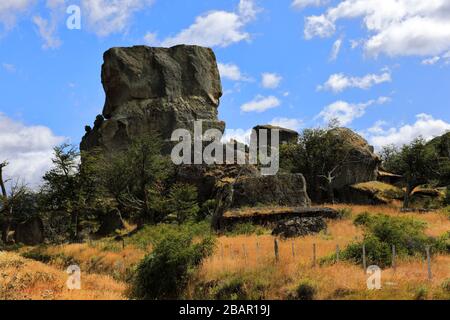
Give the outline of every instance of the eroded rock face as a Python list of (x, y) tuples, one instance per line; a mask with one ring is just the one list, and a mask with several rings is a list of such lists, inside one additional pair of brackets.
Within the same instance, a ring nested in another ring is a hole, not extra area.
[(234, 184), (233, 197), (231, 208), (250, 207), (261, 205), (270, 205), (289, 206), (308, 207), (312, 204), (307, 192), (306, 182), (303, 174), (279, 174), (272, 176), (262, 176), (246, 177), (238, 181)]
[(216, 128), (223, 131), (225, 124), (217, 119), (217, 110), (222, 92), (220, 77), (215, 56), (211, 49), (197, 46), (188, 46), (182, 45), (169, 48), (155, 48), (144, 46), (138, 46), (123, 48), (113, 48), (105, 52), (102, 70), (102, 82), (106, 95), (106, 99), (102, 116), (98, 116), (93, 128), (86, 127), (86, 134), (83, 138), (81, 145), (81, 150), (90, 150), (96, 147), (101, 147), (109, 151), (126, 148), (133, 137), (150, 132), (158, 132), (164, 140), (168, 140), (174, 130), (178, 128), (193, 129), (193, 120), (205, 120), (203, 129)]
[(348, 128), (336, 128), (329, 131), (336, 137), (337, 142), (349, 149), (349, 156), (344, 165), (340, 168), (335, 180), (333, 182), (333, 188), (338, 189), (347, 186), (362, 182), (373, 181), (377, 180), (378, 170), (381, 160), (374, 152), (374, 148), (368, 144), (366, 140)]
[(299, 237), (317, 233), (327, 229), (327, 225), (323, 217), (298, 217), (288, 220), (279, 222), (277, 226), (273, 229), (272, 235), (280, 236), (284, 238)]

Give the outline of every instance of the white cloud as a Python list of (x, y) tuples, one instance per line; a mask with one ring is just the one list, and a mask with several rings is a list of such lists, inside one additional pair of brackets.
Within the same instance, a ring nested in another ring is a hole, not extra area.
[(180, 44), (186, 44), (199, 45), (209, 47), (226, 47), (234, 43), (250, 39), (250, 34), (243, 30), (247, 23), (255, 19), (259, 10), (255, 5), (253, 0), (240, 0), (237, 12), (219, 11), (212, 11), (197, 17), (192, 25), (178, 33), (177, 35), (167, 38), (160, 42), (163, 47), (169, 47)]
[(242, 105), (240, 109), (244, 112), (256, 112), (260, 113), (270, 109), (278, 107), (281, 103), (279, 99), (273, 96), (265, 97), (264, 96), (258, 95), (251, 101)]
[(441, 58), (438, 56), (434, 56), (434, 57), (422, 60), (422, 64), (425, 65), (433, 65), (437, 63)]
[(339, 54), (342, 45), (342, 41), (343, 40), (339, 39), (335, 41), (333, 45), (330, 57), (330, 61), (335, 61), (337, 58)]
[(136, 12), (144, 8), (153, 4), (154, 0), (81, 0), (83, 17), (85, 17), (91, 30), (99, 36), (107, 36), (114, 33), (118, 33), (126, 31), (132, 17)]
[(303, 123), (300, 119), (290, 118), (278, 117), (273, 119), (270, 123), (271, 125), (289, 129), (297, 131), (299, 131), (303, 124)]
[(408, 143), (421, 136), (426, 140), (430, 140), (435, 137), (441, 135), (450, 130), (450, 123), (443, 120), (437, 119), (430, 115), (423, 113), (416, 116), (416, 122), (412, 124), (408, 124), (397, 127), (386, 128), (387, 123), (383, 121), (378, 121), (373, 127), (368, 129), (364, 134), (371, 144), (378, 150), (382, 148), (383, 146), (392, 145), (400, 146)]
[(309, 6), (319, 6), (323, 5), (326, 1), (327, 0), (293, 0), (292, 5), (291, 3), (292, 7), (293, 7), (297, 9), (301, 9), (305, 8)]
[(369, 55), (376, 56), (380, 54), (385, 54), (391, 56), (432, 56), (441, 54), (446, 51), (450, 50), (450, 2), (446, 0), (432, 0), (428, 1), (414, 0), (342, 0), (335, 6), (330, 8), (322, 15), (307, 17), (304, 33), (306, 38), (331, 36), (336, 31), (336, 23), (341, 19), (350, 19), (361, 18), (369, 36), (364, 45), (365, 52)]
[(236, 65), (231, 63), (227, 64), (222, 63), (218, 63), (218, 67), (221, 77), (224, 78), (234, 81), (248, 81), (249, 79), (241, 73), (240, 68)]
[(365, 113), (366, 109), (370, 106), (376, 104), (383, 104), (389, 102), (391, 98), (385, 97), (381, 97), (376, 100), (371, 100), (365, 103), (353, 104), (343, 101), (337, 101), (325, 107), (315, 118), (321, 118), (326, 124), (334, 120), (338, 120), (340, 125), (344, 126), (348, 125), (358, 118), (362, 117)]
[(155, 46), (159, 45), (158, 39), (157, 37), (157, 33), (153, 32), (149, 32), (144, 36), (144, 40), (145, 44), (149, 45), (150, 46)]
[(273, 89), (277, 88), (282, 80), (282, 77), (279, 75), (275, 73), (263, 73), (262, 76), (262, 85), (264, 88)]
[(391, 82), (392, 80), (390, 72), (385, 72), (379, 75), (375, 74), (369, 74), (362, 77), (353, 77), (347, 76), (341, 73), (331, 75), (327, 81), (323, 85), (319, 85), (316, 89), (325, 91), (328, 90), (333, 92), (338, 93), (350, 88), (368, 89), (375, 85), (380, 84), (386, 82)]
[(3, 27), (8, 30), (14, 26), (16, 22), (18, 14), (25, 12), (27, 10), (34, 4), (35, 0), (0, 0), (0, 23), (3, 24)]
[(33, 23), (37, 26), (39, 34), (44, 41), (44, 44), (41, 46), (45, 49), (53, 49), (57, 48), (61, 46), (61, 40), (55, 35), (56, 29), (56, 25), (54, 22), (54, 20), (50, 21), (39, 16), (33, 16)]
[(53, 147), (63, 142), (64, 138), (56, 136), (48, 127), (42, 126), (27, 126), (19, 122), (13, 120), (0, 113), (0, 162), (7, 160), (10, 164), (5, 170), (6, 176), (22, 179), (31, 186), (36, 186), (41, 180), (42, 175), (52, 166), (51, 159), (53, 151)]
[(15, 65), (7, 63), (3, 63), (2, 65), (3, 69), (9, 73), (14, 73), (16, 72), (16, 68)]

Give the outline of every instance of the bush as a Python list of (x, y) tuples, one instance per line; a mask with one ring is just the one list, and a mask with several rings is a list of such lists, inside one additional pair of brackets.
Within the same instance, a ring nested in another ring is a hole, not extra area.
[(133, 298), (149, 300), (164, 299), (179, 299), (184, 293), (190, 278), (198, 266), (202, 263), (203, 259), (211, 255), (215, 246), (213, 237), (204, 238), (200, 243), (193, 243), (192, 235), (187, 233), (173, 232), (169, 232), (165, 236), (154, 248), (153, 252), (145, 257), (139, 264), (132, 284), (130, 293)]
[(308, 281), (304, 281), (299, 284), (295, 290), (293, 298), (297, 300), (314, 300), (315, 297), (317, 293), (317, 289), (316, 289), (315, 285)]
[(450, 293), (450, 278), (449, 278), (445, 280), (444, 281), (442, 284), (442, 288), (446, 293)]
[(234, 277), (227, 281), (223, 284), (217, 288), (215, 290), (214, 298), (217, 300), (247, 300), (248, 296), (243, 279), (238, 277)]
[(168, 214), (175, 216), (179, 224), (183, 223), (189, 220), (194, 220), (199, 212), (200, 209), (197, 203), (197, 188), (191, 185), (178, 183), (172, 186), (167, 202)]
[(415, 300), (426, 300), (428, 296), (428, 289), (425, 287), (419, 287), (416, 291), (414, 297)]
[(392, 256), (392, 245), (395, 245), (398, 256), (410, 256), (418, 254), (423, 254), (427, 245), (434, 245), (437, 251), (443, 251), (444, 245), (441, 239), (434, 239), (425, 235), (424, 231), (426, 227), (426, 223), (407, 217), (392, 217), (385, 215), (372, 215), (364, 213), (357, 216), (354, 221), (354, 225), (365, 227), (365, 233), (363, 242), (358, 242), (350, 244), (342, 253), (343, 258), (358, 263), (362, 263), (362, 247), (364, 242), (366, 248), (367, 264), (375, 264), (381, 267), (390, 265)]
[(450, 206), (450, 186), (447, 186), (444, 200), (444, 205), (449, 206)]

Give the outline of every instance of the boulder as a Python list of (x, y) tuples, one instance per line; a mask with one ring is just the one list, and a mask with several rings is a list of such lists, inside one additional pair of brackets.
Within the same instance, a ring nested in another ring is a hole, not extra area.
[(30, 219), (17, 225), (15, 230), (14, 237), (15, 243), (21, 243), (27, 245), (36, 245), (40, 244), (44, 242), (44, 226), (42, 220), (38, 217), (34, 217)]
[(323, 217), (297, 217), (291, 219), (279, 222), (277, 226), (273, 229), (272, 235), (280, 236), (284, 238), (299, 237), (306, 236), (312, 234), (314, 234), (327, 229), (327, 225)]
[(262, 205), (271, 205), (299, 207), (310, 207), (311, 201), (307, 193), (307, 188), (305, 179), (302, 174), (280, 174), (272, 176), (251, 176), (240, 179), (233, 185), (233, 196), (231, 208), (252, 207)]
[(356, 133), (347, 128), (336, 128), (330, 130), (329, 133), (333, 135), (337, 143), (339, 143), (349, 150), (348, 158), (343, 166), (339, 168), (339, 172), (333, 182), (333, 188), (337, 189), (358, 183), (377, 180), (378, 170), (381, 160), (374, 152), (373, 146), (370, 146), (366, 140)]
[(356, 184), (339, 189), (336, 194), (340, 201), (346, 203), (366, 205), (375, 205), (388, 204), (396, 200), (402, 200), (404, 197), (404, 192), (402, 189), (392, 185), (378, 181), (370, 181)]
[(156, 48), (144, 46), (138, 46), (123, 48), (113, 48), (105, 52), (102, 70), (102, 82), (106, 95), (106, 99), (102, 115), (98, 115), (93, 128), (88, 127), (80, 145), (81, 150), (87, 151), (99, 147), (109, 151), (121, 150), (128, 146), (132, 138), (143, 134), (158, 133), (163, 140), (169, 140), (173, 131), (178, 128), (193, 130), (193, 120), (204, 120), (203, 129), (216, 128), (223, 131), (225, 124), (217, 119), (219, 102), (222, 92), (220, 77), (214, 53), (211, 49), (197, 46), (180, 45), (170, 48)]
[(108, 214), (104, 214), (101, 218), (101, 225), (99, 229), (96, 234), (99, 236), (107, 236), (115, 233), (117, 229), (118, 230), (121, 230), (125, 228), (125, 226), (120, 213), (117, 209), (113, 209), (115, 210), (111, 210)]
[(299, 137), (299, 133), (293, 130), (277, 126), (269, 125), (259, 125), (253, 128), (256, 131), (258, 139), (259, 137), (259, 132), (262, 130), (267, 130), (268, 134), (268, 142), (270, 143), (271, 139), (271, 135), (270, 134), (271, 130), (278, 130), (279, 132), (279, 141), (280, 145), (282, 144), (291, 143), (295, 143), (297, 142)]

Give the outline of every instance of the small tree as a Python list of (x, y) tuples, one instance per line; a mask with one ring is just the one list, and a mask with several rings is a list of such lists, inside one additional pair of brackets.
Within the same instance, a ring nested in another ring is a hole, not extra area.
[(331, 126), (325, 129), (320, 128), (312, 129), (305, 129), (300, 135), (298, 143), (283, 146), (280, 150), (281, 167), (286, 170), (293, 172), (299, 172), (304, 174), (308, 184), (308, 188), (310, 189), (313, 196), (320, 194), (322, 189), (326, 193), (329, 201), (334, 203), (335, 199), (333, 185), (335, 180), (339, 175), (342, 167), (352, 162), (349, 146), (341, 141), (332, 131), (335, 127)]
[(26, 213), (31, 214), (34, 208), (32, 208), (35, 203), (25, 185), (21, 183), (17, 180), (11, 184), (9, 192), (6, 187), (6, 182), (3, 176), (4, 168), (8, 166), (8, 162), (4, 162), (0, 163), (0, 189), (1, 193), (0, 200), (0, 220), (2, 227), (1, 234), (1, 238), (4, 243), (7, 243), (8, 234), (10, 230), (14, 218), (18, 219), (20, 214), (24, 214), (24, 211), (29, 211)]
[(139, 265), (131, 288), (131, 294), (133, 298), (146, 300), (177, 299), (181, 298), (186, 289), (189, 279), (204, 259), (213, 253), (215, 242), (213, 238), (208, 237), (199, 242), (194, 244), (191, 235), (178, 232), (171, 232), (164, 237), (155, 247), (152, 253), (145, 257)]
[(167, 206), (169, 214), (176, 215), (178, 223), (183, 223), (188, 220), (192, 220), (195, 219), (200, 209), (197, 203), (197, 188), (191, 185), (179, 183), (175, 183), (172, 187), (168, 197)]
[(432, 180), (440, 175), (439, 170), (439, 165), (436, 154), (432, 152), (426, 147), (426, 141), (422, 138), (417, 138), (409, 144), (406, 144), (400, 148), (398, 148), (391, 146), (385, 148), (382, 153), (383, 162), (383, 166), (388, 170), (402, 175), (405, 180), (406, 189), (403, 204), (404, 208), (409, 208), (411, 195), (413, 191), (417, 186), (431, 182)]
[(44, 205), (48, 210), (62, 211), (70, 213), (71, 219), (71, 237), (76, 238), (80, 230), (79, 215), (82, 210), (83, 194), (81, 191), (79, 162), (79, 154), (74, 146), (67, 144), (63, 144), (54, 148), (54, 156), (52, 160), (53, 168), (44, 174), (44, 183), (42, 190)]

